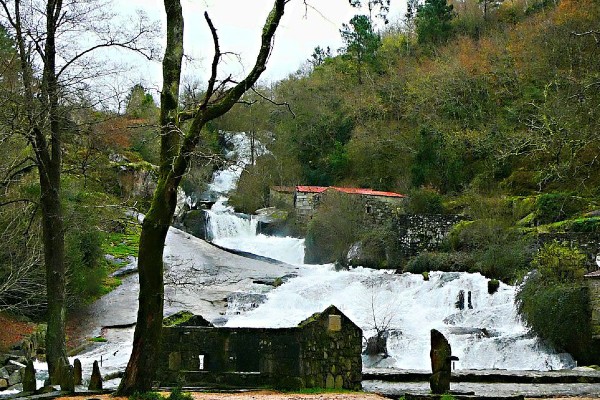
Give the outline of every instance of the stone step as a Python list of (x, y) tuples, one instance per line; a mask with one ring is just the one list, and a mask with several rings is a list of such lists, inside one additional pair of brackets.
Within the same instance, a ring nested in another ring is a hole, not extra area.
[[(518, 371), (496, 370), (462, 370), (458, 371), (452, 371), (451, 382), (475, 382), (498, 383), (600, 383), (600, 371), (563, 370), (559, 371)], [(375, 380), (391, 382), (415, 382), (428, 381), (431, 374), (429, 371), (384, 369), (367, 369), (363, 371), (363, 380)]]

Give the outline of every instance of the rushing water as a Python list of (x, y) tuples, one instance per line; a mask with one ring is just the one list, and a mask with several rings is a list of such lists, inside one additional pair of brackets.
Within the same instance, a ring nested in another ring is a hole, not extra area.
[[(225, 132), (226, 139), (234, 148), (224, 156), (232, 163), (229, 167), (214, 173), (212, 183), (208, 186), (211, 192), (219, 196), (215, 204), (206, 212), (207, 222), (206, 230), (208, 240), (220, 246), (231, 249), (239, 250), (293, 264), (302, 264), (304, 259), (304, 239), (288, 237), (276, 237), (257, 234), (258, 221), (256, 217), (235, 212), (233, 208), (227, 204), (227, 194), (235, 188), (243, 170), (252, 160), (250, 139), (245, 133), (235, 132)], [(254, 141), (254, 155), (259, 156), (268, 152), (260, 142)]]
[[(434, 328), (444, 333), (452, 345), (453, 353), (459, 357), (456, 368), (473, 369), (553, 370), (574, 367), (574, 361), (569, 354), (558, 354), (547, 348), (537, 338), (530, 335), (518, 316), (514, 302), (516, 287), (502, 284), (494, 295), (487, 294), (487, 278), (479, 274), (431, 272), (428, 282), (420, 275), (391, 273), (360, 268), (349, 271), (336, 271), (332, 265), (316, 266), (305, 265), (300, 269), (299, 276), (267, 294), (265, 302), (257, 308), (238, 304), (241, 310), (230, 304), (228, 326), (273, 327), (294, 326), (312, 314), (334, 304), (363, 329), (365, 337), (374, 336), (379, 328), (388, 331), (388, 357), (364, 357), (365, 366), (422, 369), (429, 369), (430, 330)], [(239, 214), (226, 205), (226, 197), (221, 197), (208, 214), (209, 232), (212, 241), (224, 247), (245, 251), (296, 264), (303, 263), (304, 243), (301, 239), (272, 237), (256, 234), (256, 223), (252, 217)], [(235, 187), (240, 170), (234, 169), (224, 173), (220, 172), (215, 175), (216, 188), (223, 195)], [(237, 146), (246, 146), (248, 142), (235, 135)], [(243, 149), (236, 154), (249, 154)], [(462, 306), (459, 299), (462, 295)]]

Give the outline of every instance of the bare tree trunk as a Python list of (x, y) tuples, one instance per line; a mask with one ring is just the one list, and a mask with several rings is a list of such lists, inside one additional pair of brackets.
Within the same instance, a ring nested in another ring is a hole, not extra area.
[(254, 85), (264, 70), (272, 47), (273, 38), (282, 16), (287, 0), (274, 0), (274, 6), (266, 21), (261, 37), (261, 47), (253, 69), (241, 82), (219, 94), (214, 101), (218, 62), (221, 56), (216, 30), (206, 12), (205, 17), (213, 36), (215, 48), (211, 74), (205, 97), (196, 110), (185, 115), (193, 120), (188, 132), (184, 134), (179, 129), (179, 121), (183, 114), (177, 115), (181, 64), (183, 53), (183, 19), (180, 0), (163, 0), (167, 17), (167, 44), (163, 61), (163, 87), (161, 95), (161, 154), (159, 180), (150, 209), (143, 223), (139, 249), (138, 265), (140, 278), (139, 308), (131, 358), (116, 394), (122, 396), (148, 391), (152, 388), (161, 336), (164, 286), (163, 277), (163, 251), (166, 235), (175, 211), (177, 189), (190, 161), (193, 152), (201, 138), (201, 131), (206, 123), (228, 112), (244, 93)]

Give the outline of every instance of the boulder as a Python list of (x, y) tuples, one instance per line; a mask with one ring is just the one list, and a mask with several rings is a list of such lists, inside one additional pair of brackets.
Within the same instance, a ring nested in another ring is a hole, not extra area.
[(9, 386), (8, 383), (7, 379), (1, 378), (0, 379), (0, 391), (6, 390), (8, 387)]
[(99, 361), (94, 361), (93, 365), (93, 369), (92, 373), (88, 387), (88, 390), (94, 390), (92, 391), (102, 390), (102, 378), (99, 367), (98, 362)]
[(18, 384), (22, 382), (22, 378), (21, 373), (19, 370), (15, 370), (10, 376), (8, 379), (8, 382), (9, 386), (13, 386)]
[(5, 379), (7, 380), (10, 376), (11, 372), (9, 372), (5, 367), (1, 367), (3, 368), (0, 368), (0, 379)]
[(204, 210), (191, 210), (182, 214), (180, 225), (181, 229), (189, 233), (198, 238), (206, 240), (206, 216)]

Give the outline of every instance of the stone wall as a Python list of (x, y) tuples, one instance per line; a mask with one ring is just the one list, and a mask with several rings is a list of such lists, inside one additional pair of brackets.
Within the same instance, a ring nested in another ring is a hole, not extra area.
[(315, 387), (356, 390), (361, 390), (362, 370), (362, 361), (361, 357), (362, 345), (362, 333), (360, 329), (356, 329), (354, 323), (333, 306), (315, 316), (314, 321), (310, 319), (301, 326), (303, 330), (300, 340), (302, 350), (301, 355), (301, 369), (306, 387)]
[(592, 337), (596, 340), (600, 340), (600, 276), (595, 276), (587, 278), (588, 290), (590, 302), (591, 314), (591, 319)]
[(465, 218), (458, 215), (430, 214), (405, 214), (394, 217), (394, 223), (400, 238), (400, 246), (405, 256), (410, 257), (415, 256), (423, 251), (430, 251), (437, 250), (454, 225)]
[(163, 328), (163, 342), (159, 357), (159, 369), (157, 380), (160, 386), (176, 386), (257, 387), (270, 386), (282, 389), (297, 389), (307, 387), (341, 388), (352, 390), (360, 389), (362, 376), (361, 349), (362, 331), (336, 308), (332, 306), (321, 313), (316, 314), (296, 327), (275, 329), (257, 328), (228, 328), (180, 326)]
[(294, 197), (295, 187), (283, 187), (277, 186), (270, 188), (269, 202), (269, 206), (286, 209), (290, 209), (294, 207)]

